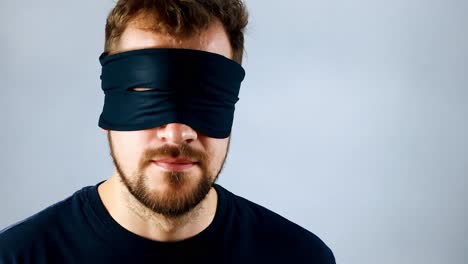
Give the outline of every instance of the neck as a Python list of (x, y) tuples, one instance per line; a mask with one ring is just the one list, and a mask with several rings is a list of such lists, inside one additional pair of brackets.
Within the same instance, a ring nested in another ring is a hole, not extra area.
[(214, 188), (211, 189), (205, 198), (193, 209), (186, 214), (176, 217), (168, 217), (154, 212), (143, 205), (131, 195), (126, 187), (120, 180), (118, 175), (115, 172), (114, 175), (98, 187), (98, 193), (105, 207), (115, 221), (124, 228), (131, 232), (148, 239), (166, 242), (184, 240), (197, 234), (209, 226), (209, 224), (213, 221), (216, 210), (217, 202), (217, 194)]

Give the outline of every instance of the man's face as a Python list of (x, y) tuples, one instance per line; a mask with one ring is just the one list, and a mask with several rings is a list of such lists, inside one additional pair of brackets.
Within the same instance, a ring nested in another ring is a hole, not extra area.
[[(132, 195), (145, 206), (157, 213), (170, 217), (179, 216), (191, 210), (204, 199), (221, 170), (227, 155), (230, 138), (219, 139), (209, 137), (193, 129), (187, 125), (179, 123), (171, 123), (163, 126), (137, 131), (108, 131), (108, 139), (112, 157), (118, 173), (122, 181)], [(142, 30), (138, 24), (130, 24), (122, 35), (116, 52), (147, 48), (185, 48), (202, 50), (217, 53), (229, 58), (232, 56), (228, 38), (221, 24), (214, 23), (200, 34), (182, 41), (149, 31)], [(143, 88), (138, 88), (134, 90), (146, 90)]]

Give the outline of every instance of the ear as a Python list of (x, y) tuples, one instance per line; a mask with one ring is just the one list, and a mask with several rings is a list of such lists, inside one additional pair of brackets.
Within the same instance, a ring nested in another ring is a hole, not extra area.
[(106, 129), (101, 128), (102, 131), (106, 133), (109, 131)]

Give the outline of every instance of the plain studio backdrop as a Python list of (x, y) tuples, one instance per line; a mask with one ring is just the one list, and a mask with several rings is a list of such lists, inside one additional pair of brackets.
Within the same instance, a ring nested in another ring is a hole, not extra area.
[[(468, 2), (463, 0), (398, 0), (312, 1), (308, 0), (270, 1), (251, 0), (246, 2), (250, 12), (250, 22), (246, 35), (246, 55), (244, 65), (247, 73), (236, 109), (230, 153), (219, 183), (235, 193), (267, 207), (315, 233), (332, 248), (339, 264), (467, 263), (468, 257), (468, 196), (466, 191), (468, 168)], [(70, 195), (81, 187), (95, 184), (111, 175), (113, 168), (105, 135), (96, 125), (103, 103), (103, 94), (100, 88), (98, 55), (102, 52), (105, 19), (115, 1), (61, 1), (57, 0), (29, 1), (1, 1), (0, 10), (0, 170), (0, 230)]]

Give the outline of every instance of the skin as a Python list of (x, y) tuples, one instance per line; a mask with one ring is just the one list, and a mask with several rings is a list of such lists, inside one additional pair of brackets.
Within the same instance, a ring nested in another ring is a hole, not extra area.
[[(140, 175), (133, 173), (138, 170), (147, 177), (144, 187), (150, 192), (165, 197), (187, 193), (193, 190), (204, 174), (201, 166), (194, 166), (184, 171), (186, 175), (184, 182), (176, 187), (170, 184), (167, 175), (169, 171), (154, 164), (149, 164), (143, 168), (139, 167), (144, 159), (144, 153), (165, 146), (180, 146), (186, 144), (195, 150), (206, 155), (207, 159), (205, 168), (208, 172), (209, 180), (212, 184), (221, 170), (227, 154), (229, 143), (229, 137), (222, 139), (212, 138), (199, 132), (184, 124), (178, 123), (171, 123), (163, 126), (137, 131), (115, 131), (103, 130), (111, 135), (113, 152), (122, 172), (130, 181), (135, 182)], [(107, 210), (117, 223), (129, 231), (146, 238), (159, 241), (177, 241), (186, 239), (195, 235), (206, 229), (215, 217), (218, 196), (214, 188), (210, 187), (206, 196), (193, 208), (189, 212), (175, 216), (169, 216), (155, 212), (135, 198), (124, 183), (117, 167), (112, 176), (98, 187), (98, 193)], [(232, 52), (228, 37), (223, 27), (219, 21), (215, 21), (207, 28), (196, 35), (184, 39), (180, 39), (147, 30), (143, 30), (139, 23), (130, 23), (123, 33), (119, 42), (113, 53), (146, 48), (184, 48), (201, 50), (220, 54), (228, 58), (232, 58)], [(136, 88), (138, 92), (146, 88)], [(169, 158), (163, 155), (157, 158)]]

